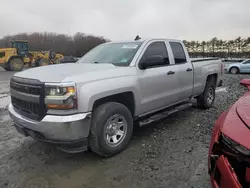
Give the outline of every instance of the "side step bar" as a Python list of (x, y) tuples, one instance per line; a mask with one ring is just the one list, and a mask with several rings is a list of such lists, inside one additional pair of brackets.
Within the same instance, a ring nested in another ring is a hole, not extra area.
[(192, 106), (192, 103), (182, 103), (178, 105), (177, 105), (174, 107), (170, 108), (166, 110), (153, 115), (149, 117), (138, 122), (139, 126), (140, 127), (150, 124), (157, 121), (161, 120), (165, 118), (171, 114), (172, 114), (179, 111), (183, 110)]

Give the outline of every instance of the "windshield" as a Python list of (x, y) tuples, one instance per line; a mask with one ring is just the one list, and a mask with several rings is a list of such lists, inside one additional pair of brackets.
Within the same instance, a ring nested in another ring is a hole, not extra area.
[(108, 63), (113, 64), (117, 66), (129, 66), (134, 56), (142, 43), (140, 42), (128, 42), (124, 43), (107, 43), (96, 47), (83, 56), (77, 63)]
[(250, 63), (250, 59), (247, 59), (243, 61), (242, 60), (241, 64), (249, 64)]

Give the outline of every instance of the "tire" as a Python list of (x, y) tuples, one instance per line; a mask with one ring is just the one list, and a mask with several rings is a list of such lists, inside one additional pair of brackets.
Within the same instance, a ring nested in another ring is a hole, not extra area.
[[(133, 128), (133, 119), (131, 113), (127, 107), (122, 104), (115, 102), (109, 102), (99, 106), (95, 109), (93, 113), (90, 132), (89, 141), (89, 146), (90, 150), (99, 155), (103, 157), (110, 157), (115, 155), (123, 151), (127, 147), (132, 136)], [(113, 127), (108, 123), (115, 122), (117, 119), (117, 123), (113, 126), (118, 125), (120, 121), (120, 128), (114, 129), (110, 128)], [(118, 131), (122, 131), (123, 128), (123, 136), (113, 136), (114, 132)], [(112, 137), (115, 137), (118, 142), (116, 144)], [(122, 122), (124, 123), (122, 129)]]
[(60, 64), (60, 60), (55, 60), (54, 64)]
[(213, 106), (215, 98), (215, 83), (213, 79), (212, 79), (208, 81), (203, 92), (200, 96), (198, 96), (197, 100), (197, 104), (198, 108), (203, 109), (207, 109)]
[(239, 68), (235, 67), (230, 68), (230, 71), (228, 71), (232, 74), (238, 74), (239, 72)]
[(24, 63), (21, 59), (17, 58), (14, 58), (10, 60), (8, 66), (9, 64), (8, 70), (11, 71), (22, 71), (24, 67)]
[(47, 59), (40, 59), (39, 62), (39, 66), (46, 66), (50, 64), (51, 64), (49, 60)]

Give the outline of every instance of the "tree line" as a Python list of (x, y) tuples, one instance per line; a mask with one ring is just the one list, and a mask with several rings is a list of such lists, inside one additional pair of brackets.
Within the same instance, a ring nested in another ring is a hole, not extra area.
[(11, 35), (3, 37), (0, 41), (0, 48), (12, 47), (11, 46), (11, 41), (16, 40), (25, 40), (29, 41), (30, 51), (45, 51), (50, 50), (67, 55), (79, 57), (83, 56), (86, 53), (91, 49), (96, 46), (102, 43), (109, 41), (109, 40), (99, 36), (89, 35), (82, 33), (79, 32), (72, 36), (67, 35), (63, 34), (51, 33), (44, 32), (46, 33), (40, 33), (37, 32), (33, 33), (23, 33), (15, 35)]
[(230, 58), (249, 58), (250, 56), (250, 37), (246, 38), (243, 38), (239, 37), (233, 40), (225, 40), (219, 39), (215, 37), (210, 40), (206, 41), (188, 41), (184, 40), (184, 44), (185, 44), (189, 52), (191, 57), (211, 57)]
[[(23, 33), (15, 35), (11, 35), (3, 37), (0, 41), (0, 48), (10, 47), (12, 40), (25, 40), (29, 41), (31, 51), (42, 51), (51, 50), (66, 55), (70, 55), (80, 57), (82, 56), (94, 47), (109, 40), (101, 36), (88, 35), (83, 33), (79, 32), (72, 36), (64, 34), (50, 33), (47, 32), (43, 33), (36, 32), (34, 33)], [(233, 58), (250, 58), (250, 37), (244, 38), (239, 37), (233, 40), (225, 40), (214, 37), (210, 40), (206, 41), (190, 41), (184, 40), (184, 44), (185, 44), (189, 52), (191, 57), (210, 57)]]

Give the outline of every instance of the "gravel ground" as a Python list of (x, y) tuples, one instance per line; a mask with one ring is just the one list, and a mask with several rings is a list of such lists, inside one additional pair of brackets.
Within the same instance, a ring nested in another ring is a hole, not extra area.
[(207, 156), (211, 129), (219, 114), (225, 110), (243, 94), (247, 90), (238, 84), (242, 78), (250, 78), (250, 75), (224, 75), (224, 88), (217, 90), (216, 101), (214, 107), (205, 111), (194, 108), (190, 108), (172, 115), (162, 122), (153, 124), (145, 127), (136, 129), (132, 140), (127, 150), (112, 158), (104, 159), (92, 153), (88, 152), (77, 154), (67, 154), (59, 151), (49, 145), (37, 142), (30, 138), (25, 138), (17, 133), (7, 115), (7, 111), (5, 107), (9, 100), (8, 87), (8, 80), (13, 73), (0, 71), (0, 84), (1, 84), (0, 97), (0, 188), (91, 188), (98, 187), (102, 188), (123, 187), (135, 188), (136, 187), (165, 187), (200, 187), (204, 188), (209, 187), (209, 178), (207, 174)]

